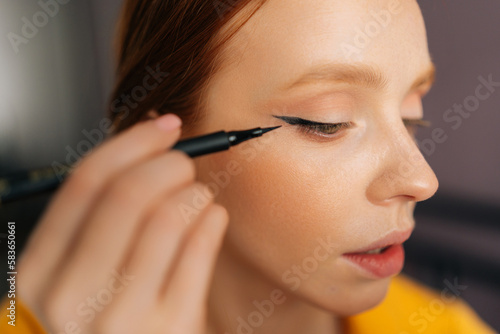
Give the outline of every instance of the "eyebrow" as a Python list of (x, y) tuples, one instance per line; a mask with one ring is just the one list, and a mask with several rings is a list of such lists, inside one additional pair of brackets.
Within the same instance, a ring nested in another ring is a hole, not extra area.
[[(285, 91), (294, 88), (318, 82), (330, 82), (345, 83), (356, 86), (360, 86), (377, 90), (386, 90), (388, 86), (388, 78), (378, 69), (372, 65), (364, 64), (357, 64), (337, 63), (333, 62), (316, 66), (291, 84), (286, 85), (283, 89)], [(409, 91), (430, 87), (432, 86), (435, 80), (436, 66), (431, 60), (427, 67), (416, 79), (412, 84)]]

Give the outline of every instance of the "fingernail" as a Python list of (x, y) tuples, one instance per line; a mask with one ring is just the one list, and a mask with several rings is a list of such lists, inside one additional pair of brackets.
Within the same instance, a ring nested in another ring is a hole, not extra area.
[(156, 125), (162, 130), (165, 131), (172, 131), (179, 128), (181, 126), (182, 122), (180, 118), (177, 115), (170, 113), (169, 114), (163, 115), (155, 120)]

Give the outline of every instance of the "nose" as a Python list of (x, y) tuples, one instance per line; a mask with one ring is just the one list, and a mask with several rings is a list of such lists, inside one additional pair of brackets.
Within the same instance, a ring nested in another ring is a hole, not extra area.
[(394, 201), (401, 200), (414, 201), (416, 202), (425, 200), (433, 196), (437, 190), (439, 185), (438, 179), (419, 149), (414, 139), (408, 132), (401, 119), (391, 124), (380, 125), (381, 128), (377, 132), (377, 144), (375, 149), (377, 156), (376, 163), (372, 167), (376, 169), (372, 180), (369, 184), (367, 191), (367, 196), (371, 202), (379, 204), (385, 204)]

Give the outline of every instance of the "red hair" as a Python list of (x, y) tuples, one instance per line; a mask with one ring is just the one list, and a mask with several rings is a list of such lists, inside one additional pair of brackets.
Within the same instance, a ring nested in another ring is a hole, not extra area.
[[(109, 106), (109, 115), (113, 122), (115, 133), (120, 132), (147, 117), (148, 111), (155, 110), (160, 114), (175, 113), (182, 119), (187, 131), (203, 116), (204, 106), (204, 92), (211, 78), (229, 58), (224, 46), (250, 17), (264, 4), (266, 0), (227, 0), (223, 1), (201, 0), (126, 0), (118, 23), (116, 45), (117, 55), (116, 82)], [(242, 11), (240, 17), (235, 15)]]

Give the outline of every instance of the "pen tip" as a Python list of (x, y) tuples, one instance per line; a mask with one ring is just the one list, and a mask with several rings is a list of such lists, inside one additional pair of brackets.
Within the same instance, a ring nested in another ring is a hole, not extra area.
[(263, 134), (276, 129), (281, 127), (281, 125), (278, 125), (280, 126), (266, 128), (262, 129), (262, 134)]

